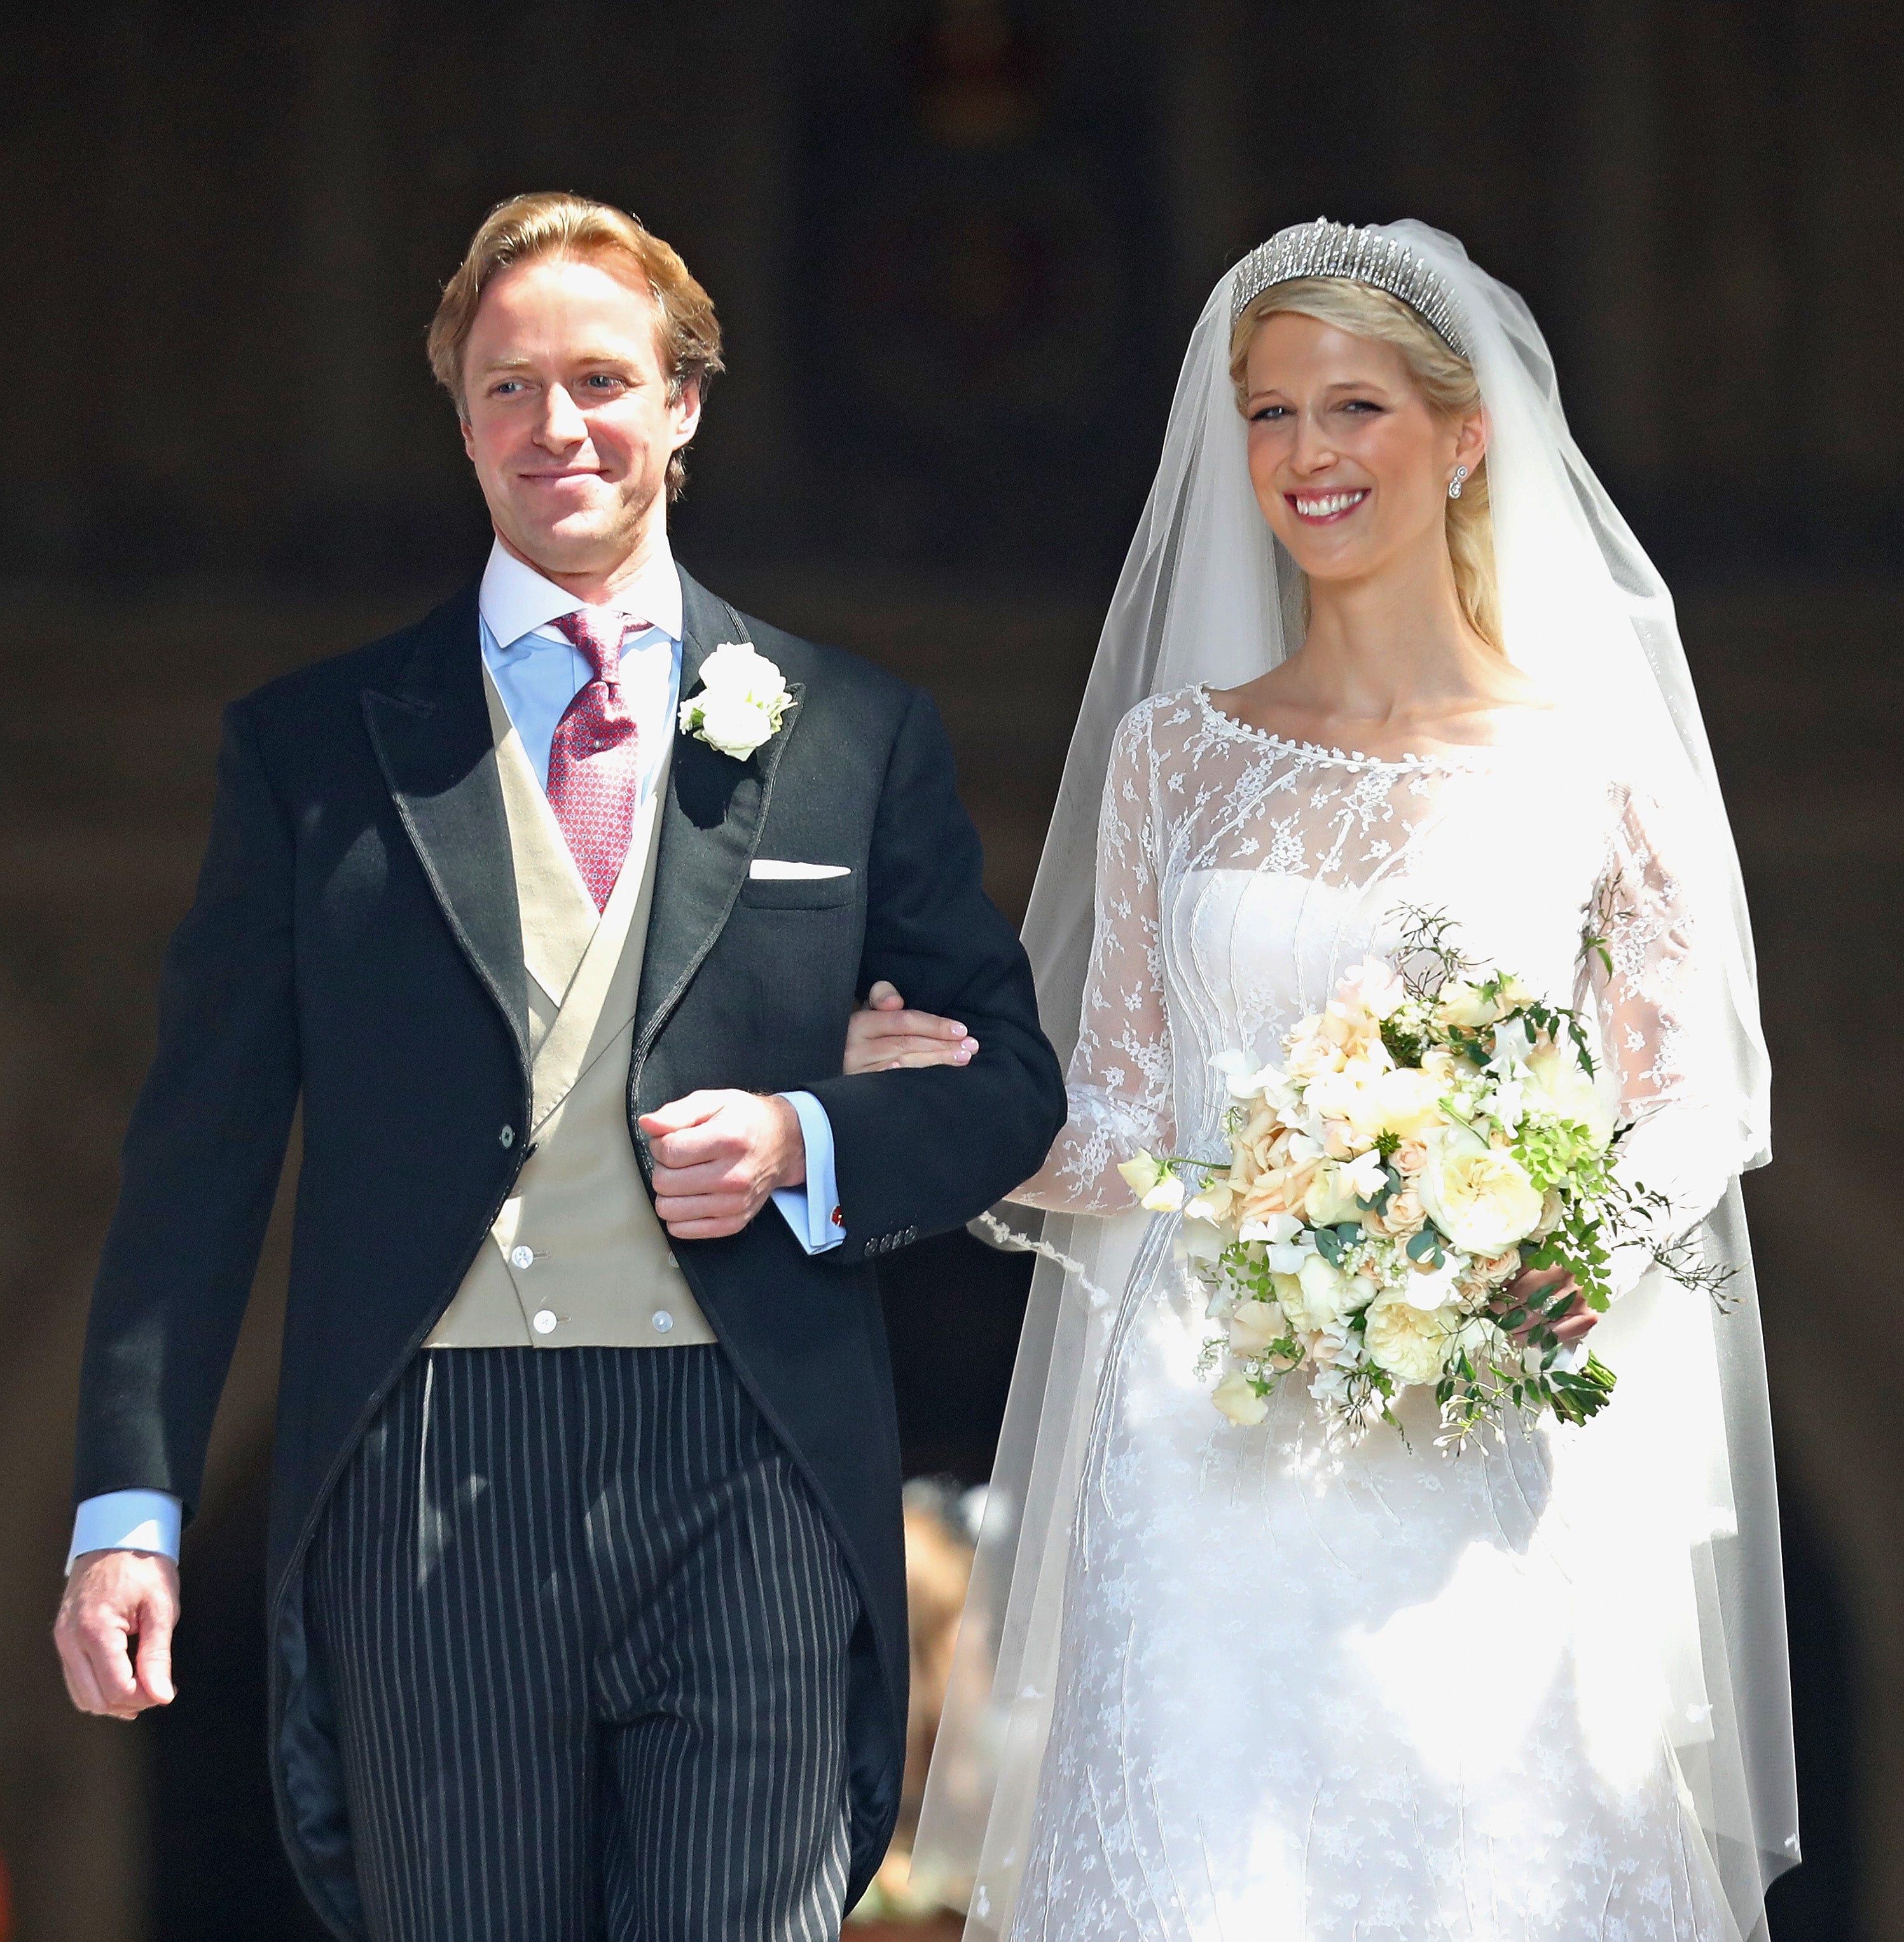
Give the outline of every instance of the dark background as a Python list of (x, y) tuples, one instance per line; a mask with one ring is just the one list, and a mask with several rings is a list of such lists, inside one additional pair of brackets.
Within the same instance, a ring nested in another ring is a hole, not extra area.
[[(1021, 911), (1097, 621), (1150, 476), (1182, 345), (1210, 284), (1244, 250), (1289, 220), (1418, 216), (1455, 231), (1543, 320), (1582, 442), (1675, 586), (1754, 895), (1779, 1090), (1777, 1165), (1751, 1183), (1782, 1466), (1808, 1863), (1773, 1895), (1781, 1938), (1884, 1938), (1904, 1930), (1904, 1432), (1896, 1251), (1870, 1240), (1904, 1214), (1882, 1156), (1900, 1125), (1894, 907), (1904, 850), (1895, 623), (1904, 576), (1902, 24), (1878, 0), (1246, 5), (1242, 0), (755, 0), (687, 7), (201, 2), (50, 11), (0, 42), (7, 463), (0, 467), (0, 1800), (22, 1938), (101, 1942), (311, 1935), (272, 1846), (261, 1744), (260, 1534), (283, 1235), (276, 1230), (223, 1413), (205, 1512), (188, 1539), (179, 1708), (130, 1729), (69, 1712), (46, 1637), (68, 1527), (71, 1411), (88, 1279), (114, 1189), (116, 1143), (151, 1044), (155, 968), (203, 841), (218, 706), (265, 677), (411, 617), (480, 565), (486, 526), (422, 342), (437, 291), (486, 208), (522, 188), (569, 187), (628, 206), (680, 248), (721, 306), (729, 345), (674, 528), (682, 559), (742, 607), (867, 653), (934, 689), (950, 721), (999, 902)], [(1009, 1372), (1023, 1270), (958, 1237), (900, 1258), (888, 1288), (912, 1469), (982, 1478)]]

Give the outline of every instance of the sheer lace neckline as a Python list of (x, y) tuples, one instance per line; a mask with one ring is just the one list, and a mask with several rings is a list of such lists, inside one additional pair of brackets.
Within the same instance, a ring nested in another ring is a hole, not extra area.
[(1391, 758), (1381, 758), (1283, 736), (1243, 721), (1216, 706), (1207, 685), (1199, 684), (1191, 690), (1210, 723), (1220, 732), (1237, 740), (1252, 742), (1321, 762), (1333, 763), (1351, 767), (1400, 772), (1464, 770), (1474, 767), (1499, 752), (1495, 746), (1480, 746), (1457, 753), (1431, 756), (1408, 753)]

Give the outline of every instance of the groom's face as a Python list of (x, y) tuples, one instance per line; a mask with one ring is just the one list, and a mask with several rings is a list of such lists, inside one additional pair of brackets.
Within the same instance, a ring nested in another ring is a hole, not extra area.
[(553, 576), (610, 574), (640, 549), (664, 516), (666, 472), (670, 458), (694, 435), (700, 409), (694, 386), (672, 396), (659, 341), (657, 305), (633, 265), (546, 256), (513, 266), (494, 277), (484, 289), (465, 353), (465, 442), (499, 537), (527, 562)]

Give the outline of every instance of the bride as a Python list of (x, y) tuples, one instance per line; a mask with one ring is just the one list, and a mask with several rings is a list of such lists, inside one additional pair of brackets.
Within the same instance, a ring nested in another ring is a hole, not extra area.
[[(969, 1936), (1036, 1942), (1219, 1942), (1219, 1938), (1741, 1937), (1762, 1931), (1764, 1884), (1798, 1853), (1764, 1371), (1736, 1181), (1766, 1156), (1767, 1076), (1738, 871), (1667, 593), (1567, 432), (1545, 344), (1522, 303), (1442, 234), (1411, 222), (1358, 231), (1321, 221), (1279, 234), (1220, 282), (1191, 342), (1157, 482), (1104, 632), (1026, 926), (1050, 1036), (1073, 1040), (1069, 1124), (1042, 1171), (1013, 1198), (1046, 1213), (1038, 1271), (914, 1866), (970, 1886)], [(1209, 1323), (1173, 1250), (1178, 1215), (1137, 1213), (1116, 1167), (1136, 1151), (1225, 1157), (1223, 1052), (1265, 1061), (1359, 960), (1393, 948), (1405, 905), (1448, 912), (1464, 949), (1592, 1018), (1620, 1103), (1622, 1168), (1671, 1199), (1666, 1233), (1734, 1270), (1727, 1313), (1629, 1251), (1608, 1313), (1568, 1318), (1619, 1378), (1611, 1407), (1581, 1429), (1542, 1423), (1445, 1456), (1424, 1391), (1352, 1447), (1332, 1444), (1305, 1387), (1286, 1381), (1259, 1426), (1225, 1422), (1197, 1366)], [(970, 1042), (881, 991), (855, 1031), (857, 1058), (970, 1057)]]

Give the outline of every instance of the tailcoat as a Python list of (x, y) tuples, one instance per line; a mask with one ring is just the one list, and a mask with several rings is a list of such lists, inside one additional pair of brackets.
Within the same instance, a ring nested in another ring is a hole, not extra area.
[[(213, 826), (195, 899), (164, 960), (158, 1055), (133, 1115), (88, 1327), (78, 1446), (77, 1496), (143, 1487), (198, 1502), (209, 1435), (297, 1111), (303, 1135), (277, 1420), (268, 1576), (271, 1762), (282, 1830), (303, 1885), (341, 1933), (358, 1932), (350, 1828), (322, 1669), (307, 1632), (302, 1570), (313, 1528), (360, 1438), (462, 1282), (528, 1157), (532, 1089), (523, 946), (471, 586), (410, 627), (268, 684), (226, 711)], [(739, 1379), (817, 1493), (859, 1593), (848, 1720), (854, 1896), (878, 1866), (899, 1806), (908, 1664), (897, 1419), (873, 1265), (884, 1253), (964, 1222), (1036, 1171), (1065, 1117), (1062, 1074), (1038, 1029), (1029, 969), (1013, 933), (983, 893), (979, 839), (957, 799), (950, 746), (928, 697), (860, 660), (742, 616), (684, 574), (683, 694), (715, 645), (746, 639), (780, 666), (796, 699), (777, 734), (744, 761), (682, 735), (669, 770), (626, 1095), (630, 1135), (648, 1177), (637, 1116), (703, 1087), (814, 1092), (832, 1124), (844, 1245), (809, 1257), (771, 1211), (731, 1238), (674, 1242), (675, 1255)], [(962, 1020), (982, 1047), (969, 1067), (840, 1076), (851, 1008), (881, 978), (917, 1006)], [(843, 877), (751, 876), (756, 856), (846, 865)]]

